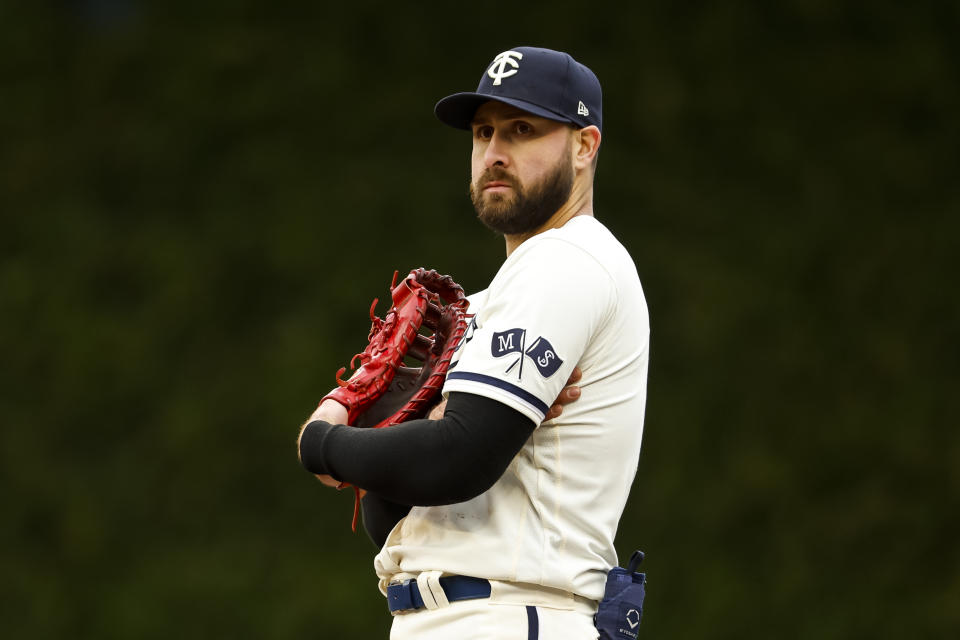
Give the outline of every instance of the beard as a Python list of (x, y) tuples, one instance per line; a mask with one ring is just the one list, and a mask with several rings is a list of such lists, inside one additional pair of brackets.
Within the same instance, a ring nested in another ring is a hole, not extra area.
[[(470, 187), (470, 197), (480, 221), (491, 230), (504, 235), (515, 235), (529, 233), (543, 226), (568, 200), (572, 191), (574, 176), (573, 164), (568, 158), (561, 158), (553, 170), (536, 183), (524, 188), (517, 179), (510, 175), (500, 166), (489, 167)], [(492, 181), (504, 182), (511, 187), (512, 192), (483, 194), (483, 186)]]

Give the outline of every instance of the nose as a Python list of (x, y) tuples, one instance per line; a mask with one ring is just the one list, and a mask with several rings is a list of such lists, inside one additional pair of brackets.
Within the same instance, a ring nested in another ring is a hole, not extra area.
[(498, 165), (504, 167), (509, 166), (509, 156), (507, 148), (507, 144), (502, 135), (497, 132), (495, 132), (490, 139), (484, 152), (484, 159), (485, 167), (489, 168)]

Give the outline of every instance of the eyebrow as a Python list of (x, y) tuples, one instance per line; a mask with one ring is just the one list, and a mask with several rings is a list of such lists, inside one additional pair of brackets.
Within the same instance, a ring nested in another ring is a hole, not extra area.
[[(505, 120), (526, 119), (530, 119), (540, 117), (531, 113), (512, 106), (510, 106), (509, 110), (505, 111), (500, 118)], [(470, 122), (471, 126), (482, 124), (488, 124), (491, 120), (488, 118), (479, 118), (475, 117)]]

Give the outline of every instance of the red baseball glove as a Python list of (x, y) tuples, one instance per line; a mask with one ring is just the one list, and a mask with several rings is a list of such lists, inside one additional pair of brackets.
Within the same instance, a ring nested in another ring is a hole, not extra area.
[[(391, 284), (392, 306), (383, 320), (373, 314), (378, 300), (374, 299), (370, 309), (371, 327), (366, 348), (351, 360), (351, 370), (359, 358), (360, 365), (346, 382), (341, 377), (346, 369), (341, 367), (336, 376), (338, 387), (321, 400), (334, 399), (348, 410), (347, 424), (359, 427), (382, 428), (425, 416), (433, 405), (442, 387), (454, 352), (465, 334), (470, 317), (467, 313), (468, 303), (462, 288), (450, 276), (421, 268), (414, 270), (397, 285), (397, 271)], [(356, 527), (363, 490), (354, 486), (356, 495), (352, 529)]]

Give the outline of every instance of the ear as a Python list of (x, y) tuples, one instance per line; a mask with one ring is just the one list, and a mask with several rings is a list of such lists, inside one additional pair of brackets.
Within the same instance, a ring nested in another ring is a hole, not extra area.
[(576, 130), (574, 134), (573, 150), (574, 154), (574, 169), (579, 170), (592, 166), (595, 158), (598, 152), (601, 140), (601, 131), (595, 126), (591, 125), (582, 129)]

